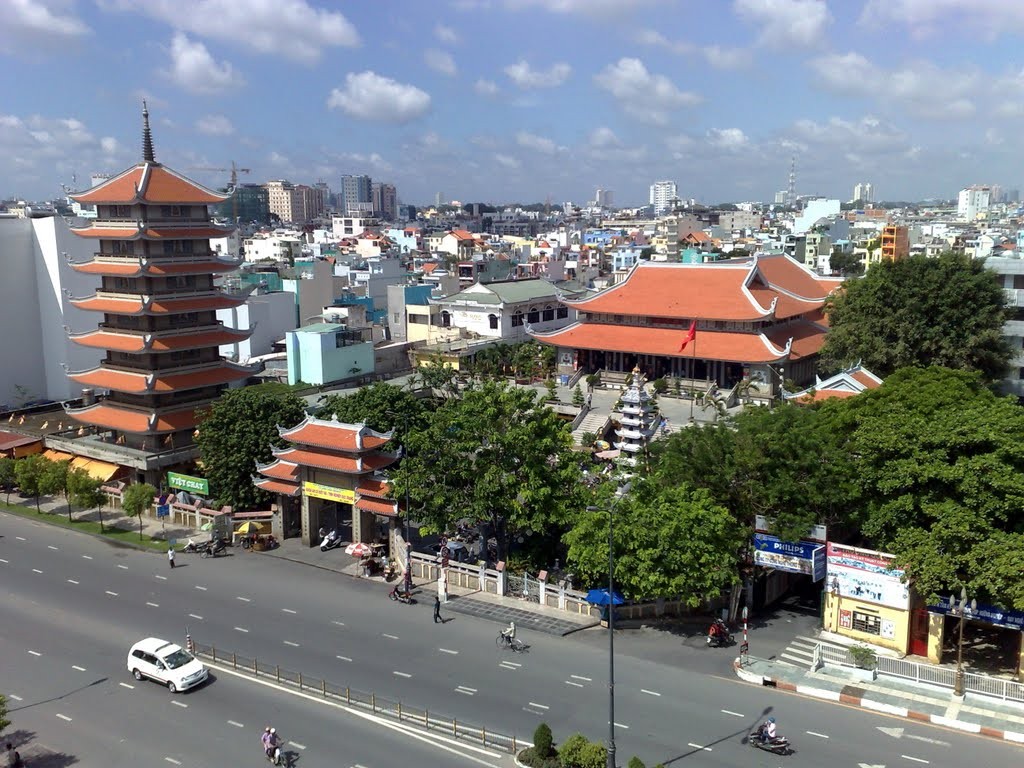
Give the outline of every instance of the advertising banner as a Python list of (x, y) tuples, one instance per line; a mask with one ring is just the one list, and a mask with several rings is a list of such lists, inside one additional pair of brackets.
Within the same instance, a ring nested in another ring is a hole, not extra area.
[(893, 556), (875, 551), (829, 543), (827, 547), (827, 588), (833, 592), (837, 590), (841, 596), (865, 601), (903, 610), (908, 610), (910, 601), (909, 586), (904, 580), (904, 571), (893, 567)]
[(355, 504), (355, 491), (348, 489), (342, 489), (331, 486), (315, 483), (308, 481), (304, 481), (303, 486), (304, 493), (308, 496), (321, 499), (349, 504)]
[[(802, 542), (795, 543), (782, 541), (776, 537), (767, 534), (755, 533), (753, 539), (755, 564), (773, 568), (779, 570), (815, 576), (815, 553), (819, 550), (824, 551), (824, 546), (812, 543)], [(816, 581), (821, 577), (814, 576)]]
[(209, 496), (209, 484), (207, 479), (182, 474), (174, 472), (168, 472), (167, 478), (168, 486), (173, 489), (182, 490), (197, 494), (203, 496)]
[[(1020, 630), (1024, 630), (1024, 612), (982, 604), (977, 605), (976, 610), (972, 610), (969, 603), (965, 608), (964, 613), (967, 619), (982, 621), (998, 626)], [(959, 600), (949, 596), (942, 596), (937, 605), (928, 606), (928, 611), (945, 614), (952, 612), (954, 607), (959, 611)]]
[[(803, 538), (812, 541), (816, 541), (824, 544), (827, 540), (827, 526), (821, 525), (814, 525), (808, 531)], [(761, 515), (755, 515), (755, 529), (760, 532), (771, 533), (774, 527), (774, 519)]]

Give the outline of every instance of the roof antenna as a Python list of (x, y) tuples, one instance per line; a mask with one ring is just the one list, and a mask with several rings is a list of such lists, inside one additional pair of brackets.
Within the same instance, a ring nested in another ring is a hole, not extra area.
[(144, 162), (155, 163), (154, 150), (151, 132), (149, 122), (149, 114), (145, 99), (143, 101), (143, 158)]

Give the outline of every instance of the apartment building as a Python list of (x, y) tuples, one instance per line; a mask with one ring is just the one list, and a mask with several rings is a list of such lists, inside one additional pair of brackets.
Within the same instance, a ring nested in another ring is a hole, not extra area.
[(373, 182), (372, 187), (372, 201), (374, 214), (383, 220), (388, 221), (393, 221), (397, 218), (398, 206), (396, 187), (392, 184), (379, 182)]
[(274, 180), (266, 183), (268, 198), (268, 206), (270, 213), (277, 216), (281, 222), (291, 223), (302, 220), (303, 203), (302, 192), (291, 183), (284, 180)]
[(991, 202), (991, 188), (987, 186), (975, 185), (959, 191), (957, 211), (958, 218), (965, 221), (975, 221), (980, 214), (987, 212)]
[(343, 213), (350, 215), (370, 215), (373, 211), (373, 183), (371, 177), (367, 175), (342, 175), (341, 180), (341, 198), (340, 202)]
[(907, 226), (890, 224), (883, 227), (881, 234), (881, 254), (883, 260), (896, 261), (907, 258), (910, 252), (909, 231)]
[(654, 216), (662, 216), (670, 212), (678, 199), (677, 186), (675, 181), (666, 180), (662, 181), (657, 181), (649, 187), (649, 203), (653, 207)]

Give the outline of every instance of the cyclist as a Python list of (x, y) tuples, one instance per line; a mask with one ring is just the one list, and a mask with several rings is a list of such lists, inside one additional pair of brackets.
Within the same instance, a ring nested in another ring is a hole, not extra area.
[(502, 630), (501, 635), (505, 640), (506, 644), (510, 646), (512, 645), (516, 635), (516, 626), (514, 621), (510, 621), (510, 626)]

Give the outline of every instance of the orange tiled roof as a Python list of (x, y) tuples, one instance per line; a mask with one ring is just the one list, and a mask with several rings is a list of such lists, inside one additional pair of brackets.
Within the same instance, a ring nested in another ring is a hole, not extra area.
[(146, 373), (139, 373), (102, 367), (79, 373), (69, 374), (69, 378), (85, 386), (128, 393), (138, 394), (150, 392), (163, 393), (193, 389), (224, 384), (250, 376), (251, 371), (223, 362), (218, 366), (190, 372), (152, 377)]
[(88, 311), (94, 311), (107, 312), (112, 314), (133, 315), (143, 314), (144, 304), (141, 297), (129, 298), (118, 298), (95, 295), (94, 296), (81, 299), (71, 299), (70, 303), (80, 309)]
[(465, 230), (458, 229), (454, 229), (449, 232), (458, 239), (461, 240), (467, 240), (465, 239), (473, 240), (474, 238), (472, 234)]
[(784, 319), (796, 316), (804, 315), (809, 312), (818, 311), (821, 305), (820, 301), (814, 301), (802, 300), (774, 290), (761, 284), (749, 286), (747, 289), (757, 303), (766, 310), (770, 309), (775, 300), (775, 318)]
[(88, 262), (71, 265), (78, 273), (130, 277), (146, 275), (156, 276), (217, 273), (231, 271), (237, 268), (239, 264), (217, 260), (201, 262), (186, 262), (170, 263), (150, 262), (144, 266), (137, 260), (102, 260), (94, 259)]
[(357, 458), (347, 456), (343, 456), (333, 452), (308, 448), (292, 448), (274, 449), (273, 453), (275, 457), (300, 465), (348, 474), (369, 473), (383, 468), (394, 462), (396, 458), (383, 454), (370, 454), (363, 456), (361, 466)]
[(398, 517), (398, 512), (397, 504), (393, 502), (385, 502), (364, 498), (357, 498), (355, 505), (356, 508), (376, 514), (391, 517)]
[(157, 163), (144, 162), (130, 168), (87, 191), (71, 196), (77, 202), (89, 204), (129, 204), (136, 201), (151, 203), (181, 203), (204, 204), (218, 203), (228, 199), (229, 195), (214, 192)]
[(862, 369), (851, 374), (853, 378), (867, 389), (874, 389), (881, 386), (881, 382), (872, 374)]
[(757, 256), (757, 269), (768, 284), (804, 299), (822, 301), (837, 287), (843, 282), (841, 278), (825, 278), (816, 276), (794, 260), (782, 254)]
[(441, 265), (437, 263), (427, 263), (423, 265), (423, 270), (425, 274), (430, 274)]
[(773, 362), (785, 358), (785, 344), (774, 347), (763, 334), (698, 330), (696, 346), (692, 342), (680, 353), (680, 346), (686, 335), (686, 329), (668, 329), (588, 323), (576, 323), (561, 330), (545, 334), (531, 334), (537, 341), (562, 347), (658, 355), (685, 358), (695, 356), (699, 359), (721, 360), (731, 362)]
[[(330, 420), (325, 420), (307, 416), (301, 423), (292, 428), (280, 431), (281, 437), (293, 443), (353, 453), (377, 449), (383, 447), (390, 439), (390, 434), (378, 433), (362, 425), (356, 425)], [(357, 444), (357, 435), (362, 431), (362, 448)]]
[(299, 496), (301, 492), (301, 487), (297, 484), (262, 478), (255, 480), (254, 484), (258, 487), (266, 491), (293, 497)]
[(252, 334), (252, 330), (244, 330), (225, 328), (220, 330), (176, 335), (172, 336), (153, 336), (149, 349), (154, 352), (166, 352), (186, 349), (216, 346), (233, 343), (246, 339)]
[(357, 493), (363, 496), (369, 496), (386, 499), (390, 499), (391, 487), (389, 483), (368, 478), (360, 481), (356, 489)]
[(833, 390), (821, 389), (801, 396), (795, 400), (800, 403), (804, 403), (819, 402), (834, 398), (843, 399), (853, 397), (860, 393), (847, 390)]
[(143, 352), (146, 346), (145, 335), (126, 332), (122, 333), (103, 330), (97, 330), (85, 334), (69, 336), (72, 341), (83, 346), (123, 352)]
[(227, 294), (217, 294), (208, 296), (155, 300), (151, 303), (148, 311), (152, 314), (178, 313), (208, 310), (214, 310), (237, 307), (246, 302), (245, 297), (234, 297)]
[(94, 405), (81, 408), (65, 408), (67, 413), (80, 422), (119, 431), (142, 434), (149, 433), (168, 433), (194, 428), (197, 422), (196, 410), (191, 409), (159, 415), (152, 419), (150, 413), (113, 405), (105, 401)]
[(145, 230), (145, 239), (206, 239), (223, 237), (231, 231), (232, 227), (220, 227), (213, 225), (208, 226), (183, 228), (165, 227), (152, 227)]
[(91, 226), (80, 228), (72, 228), (71, 232), (81, 237), (106, 239), (137, 240), (141, 238), (143, 234), (142, 230), (136, 226), (115, 227), (111, 226)]
[(798, 360), (818, 353), (822, 349), (827, 331), (823, 328), (806, 321), (798, 321), (778, 329), (773, 329), (765, 334), (772, 344), (781, 349), (785, 347), (790, 339), (792, 339), (792, 345), (790, 353), (790, 360)]
[(277, 459), (268, 465), (257, 466), (257, 471), (261, 474), (269, 478), (273, 478), (289, 482), (297, 481), (299, 473), (299, 468), (297, 464)]

